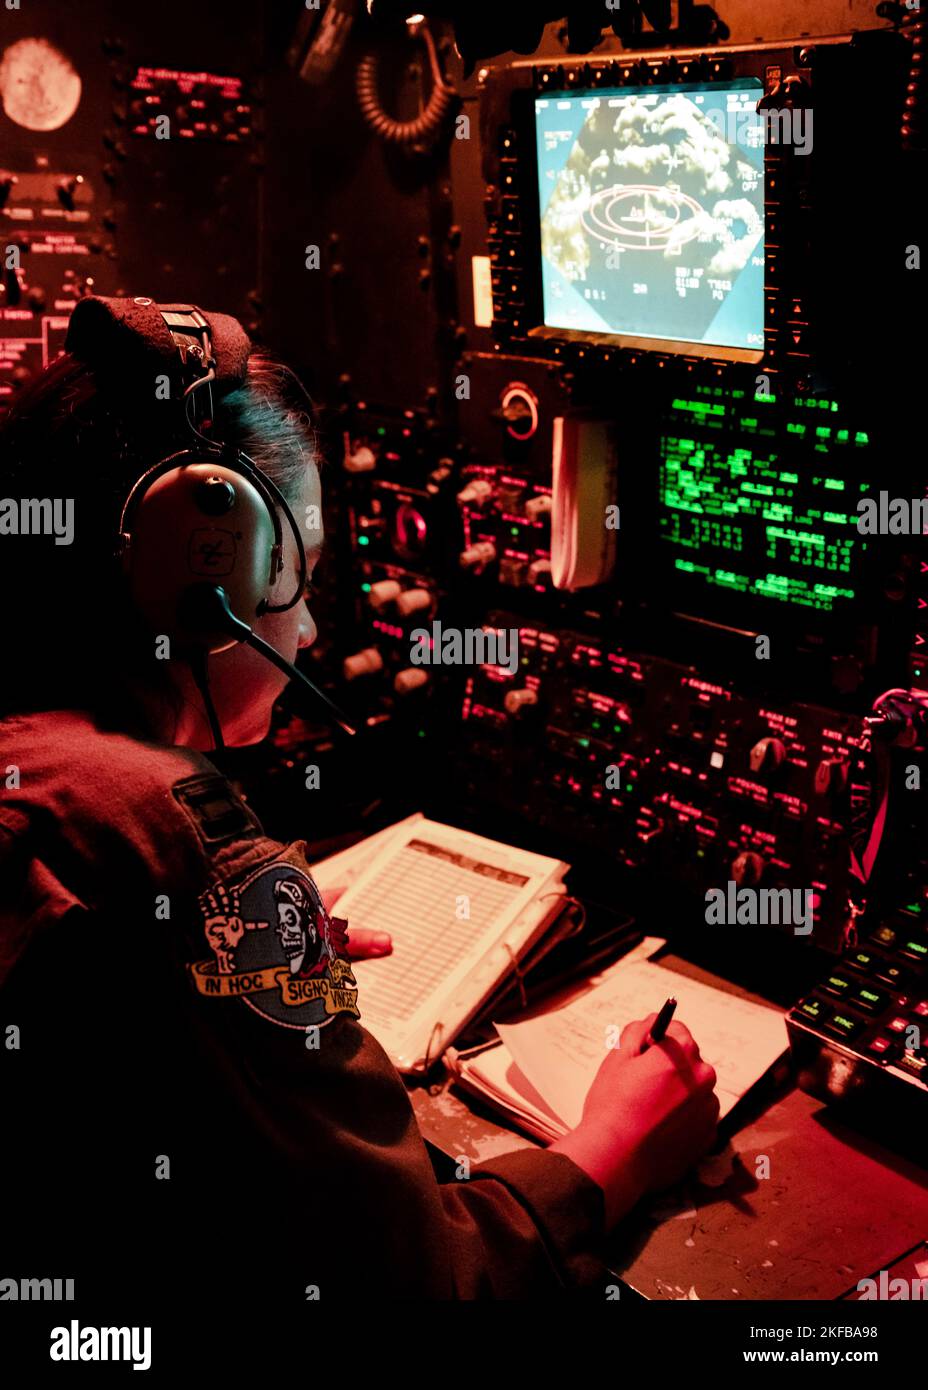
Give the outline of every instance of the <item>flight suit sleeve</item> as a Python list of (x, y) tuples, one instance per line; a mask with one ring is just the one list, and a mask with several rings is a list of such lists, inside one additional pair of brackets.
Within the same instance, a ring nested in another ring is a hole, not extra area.
[(85, 913), (85, 905), (42, 860), (31, 854), (25, 835), (25, 818), (9, 808), (0, 807), (0, 879), (3, 889), (0, 899), (0, 985), (4, 981), (16, 962), (25, 951), (31, 939), (48, 925), (61, 920), (71, 913)]
[(399, 1298), (516, 1299), (550, 1295), (591, 1287), (605, 1272), (597, 1250), (603, 1235), (603, 1197), (599, 1187), (566, 1156), (541, 1150), (515, 1152), (472, 1168), (468, 1179), (439, 1184), (402, 1080), (376, 1040), (357, 1021), (343, 1016), (321, 1032), (318, 1049), (307, 1049), (300, 1034), (274, 1027), (237, 1000), (215, 1004), (211, 1021), (203, 1016), (210, 1003), (200, 1005), (200, 1052), (210, 1059), (206, 1086), (220, 1110), (222, 1090), (236, 1119), (220, 1118), (211, 1133), (229, 1136), (230, 1146), (263, 1187), (323, 1194), (323, 1204), (312, 1203), (305, 1230), (291, 1237), (304, 1249), (292, 1280), (320, 1286), (322, 1294), (351, 1295), (362, 1276)]
[[(201, 1060), (198, 1094), (216, 1108), (207, 1132), (220, 1135), (264, 1189), (317, 1194), (303, 1232), (294, 1231), (287, 1245), (299, 1249), (291, 1280), (350, 1295), (361, 1271), (397, 1298), (510, 1299), (554, 1295), (593, 1286), (605, 1273), (598, 1249), (604, 1236), (604, 1204), (601, 1189), (564, 1154), (525, 1150), (475, 1165), (458, 1181), (438, 1182), (403, 1081), (379, 1043), (363, 1026), (363, 996), (359, 1000), (349, 960), (325, 956), (325, 942), (344, 944), (344, 932), (325, 913), (304, 859), (292, 847), (236, 885), (220, 884), (203, 897), (206, 933), (214, 957), (188, 964), (191, 1055)], [(313, 920), (320, 928), (311, 945), (304, 926)]]

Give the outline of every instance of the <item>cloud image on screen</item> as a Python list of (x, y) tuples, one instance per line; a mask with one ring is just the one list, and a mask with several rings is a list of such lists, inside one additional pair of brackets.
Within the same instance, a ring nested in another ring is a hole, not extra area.
[(693, 343), (759, 352), (763, 345), (764, 216), (764, 126), (755, 106), (764, 89), (755, 79), (701, 87), (618, 90), (535, 99), (544, 320), (549, 327)]

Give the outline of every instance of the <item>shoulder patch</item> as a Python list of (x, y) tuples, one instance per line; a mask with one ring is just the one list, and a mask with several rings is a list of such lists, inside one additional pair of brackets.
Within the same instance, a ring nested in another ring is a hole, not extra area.
[(323, 1026), (344, 1011), (358, 1019), (357, 986), (347, 954), (347, 922), (329, 917), (298, 846), (292, 846), (277, 858), (253, 871), (238, 884), (218, 883), (197, 899), (212, 958), (189, 965), (196, 991), (210, 998), (241, 998), (249, 1007), (279, 1025), (302, 1030), (311, 1025)]

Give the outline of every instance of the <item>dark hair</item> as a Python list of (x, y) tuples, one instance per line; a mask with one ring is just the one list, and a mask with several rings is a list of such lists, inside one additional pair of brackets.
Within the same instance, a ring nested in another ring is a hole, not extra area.
[[(154, 660), (153, 645), (129, 605), (114, 554), (120, 511), (132, 484), (149, 466), (193, 441), (179, 403), (147, 403), (121, 396), (98, 380), (86, 364), (66, 352), (21, 393), (0, 432), (0, 497), (19, 502), (29, 498), (74, 499), (73, 543), (59, 546), (52, 536), (0, 534), (0, 601), (3, 605), (3, 673), (0, 677), (0, 714), (52, 708), (87, 708), (99, 716), (116, 715), (119, 723), (145, 721), (130, 701), (134, 681), (171, 698), (163, 662)], [(282, 363), (262, 352), (251, 352), (244, 383), (223, 398), (217, 416), (217, 437), (243, 450), (264, 470), (291, 504), (297, 502), (308, 462), (319, 462), (311, 402), (295, 375)]]

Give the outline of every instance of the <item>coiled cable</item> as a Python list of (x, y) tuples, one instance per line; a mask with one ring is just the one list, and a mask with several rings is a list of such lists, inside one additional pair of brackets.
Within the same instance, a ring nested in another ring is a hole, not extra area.
[(358, 66), (356, 80), (357, 92), (362, 116), (378, 137), (411, 153), (425, 153), (435, 142), (456, 94), (454, 86), (446, 81), (442, 73), (435, 44), (427, 24), (422, 20), (409, 25), (410, 37), (422, 37), (428, 54), (432, 83), (428, 100), (419, 117), (409, 121), (399, 121), (393, 118), (383, 109), (378, 88), (378, 56), (373, 53), (365, 54)]

